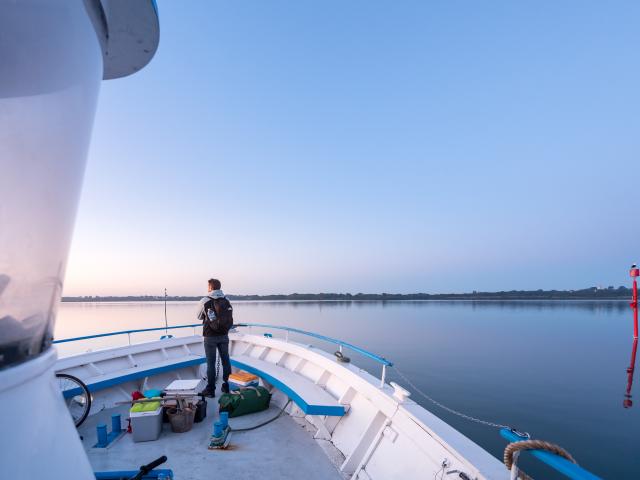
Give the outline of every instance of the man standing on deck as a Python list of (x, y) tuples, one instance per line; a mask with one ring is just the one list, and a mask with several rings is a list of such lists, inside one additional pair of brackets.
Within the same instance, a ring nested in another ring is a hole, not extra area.
[(204, 348), (207, 360), (207, 376), (208, 386), (200, 393), (209, 397), (215, 397), (216, 371), (216, 352), (219, 352), (223, 371), (223, 378), (222, 391), (225, 393), (229, 391), (228, 380), (231, 370), (229, 351), (229, 341), (228, 332), (233, 326), (233, 308), (221, 289), (221, 282), (216, 279), (208, 279), (208, 295), (201, 299), (198, 317), (203, 323)]

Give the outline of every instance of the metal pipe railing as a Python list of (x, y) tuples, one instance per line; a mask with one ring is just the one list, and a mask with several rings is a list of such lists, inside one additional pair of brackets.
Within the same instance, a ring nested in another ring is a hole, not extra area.
[[(322, 335), (294, 328), (281, 326), (253, 323), (240, 323), (233, 326), (236, 327), (253, 327), (283, 330), (287, 332), (287, 340), (289, 332), (301, 334), (329, 342), (340, 346), (340, 349), (344, 347), (361, 354), (376, 361), (384, 366), (393, 366), (392, 362), (380, 356), (359, 347), (343, 341)], [(133, 333), (137, 333), (157, 331), (172, 329), (189, 328), (196, 328), (201, 326), (201, 324), (184, 325), (153, 328), (128, 330), (118, 331), (56, 340), (52, 343), (57, 344), (120, 335), (127, 335), (129, 336)]]
[(65, 339), (55, 340), (52, 342), (55, 344), (78, 341), (91, 339), (96, 338), (120, 335), (128, 335), (130, 338), (130, 334), (135, 333), (147, 332), (165, 330), (169, 329), (190, 328), (195, 328), (200, 326), (203, 324), (192, 324), (188, 325), (171, 326), (167, 328), (163, 327), (155, 328), (139, 329), (118, 331), (100, 334), (69, 338)]
[(393, 363), (381, 356), (377, 355), (362, 348), (346, 342), (312, 332), (290, 327), (255, 323), (240, 323), (235, 325), (235, 327), (254, 327), (281, 330), (288, 332), (297, 333), (315, 338), (344, 347), (361, 354), (376, 361), (384, 366), (393, 366)]

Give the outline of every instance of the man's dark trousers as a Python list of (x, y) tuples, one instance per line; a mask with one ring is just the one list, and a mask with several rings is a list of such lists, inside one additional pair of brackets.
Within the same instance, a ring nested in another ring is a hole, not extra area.
[(229, 353), (229, 340), (228, 335), (222, 335), (218, 336), (210, 336), (204, 337), (204, 347), (207, 360), (207, 370), (208, 390), (215, 391), (216, 371), (216, 351), (219, 351), (220, 355), (223, 373), (223, 381), (227, 383), (231, 371), (231, 367)]

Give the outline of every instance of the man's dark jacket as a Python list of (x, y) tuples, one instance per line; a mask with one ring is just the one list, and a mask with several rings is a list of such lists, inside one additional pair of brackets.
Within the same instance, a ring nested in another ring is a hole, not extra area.
[[(203, 337), (220, 336), (228, 335), (229, 330), (233, 327), (232, 306), (228, 299), (225, 297), (216, 298), (208, 297), (208, 300), (203, 304), (203, 308), (198, 317), (203, 323)], [(207, 314), (208, 309), (213, 309), (216, 314), (217, 319), (213, 322), (210, 321)]]

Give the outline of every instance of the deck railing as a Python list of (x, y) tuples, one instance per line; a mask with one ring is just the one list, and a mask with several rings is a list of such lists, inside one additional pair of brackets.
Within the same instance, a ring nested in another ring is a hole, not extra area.
[[(362, 348), (341, 340), (300, 329), (282, 326), (254, 323), (241, 323), (233, 325), (236, 328), (251, 328), (253, 327), (285, 331), (285, 341), (289, 341), (289, 333), (295, 333), (311, 337), (331, 343), (339, 346), (339, 350), (342, 354), (343, 348), (347, 348), (373, 360), (382, 365), (381, 381), (380, 386), (384, 386), (386, 375), (386, 367), (391, 367), (393, 363), (381, 356), (377, 355)], [(127, 330), (98, 334), (56, 340), (52, 343), (58, 344), (119, 335), (127, 335), (129, 343), (131, 345), (131, 334), (137, 333), (157, 331), (165, 331), (184, 328), (193, 328), (195, 333), (195, 329), (203, 324), (190, 324), (186, 325), (140, 329)]]
[(386, 368), (393, 366), (393, 363), (383, 357), (368, 351), (362, 348), (346, 342), (312, 332), (290, 327), (256, 323), (241, 323), (234, 325), (237, 327), (255, 327), (269, 329), (281, 330), (285, 331), (285, 341), (288, 341), (289, 333), (295, 333), (307, 336), (328, 342), (339, 346), (339, 352), (342, 353), (343, 348), (347, 348), (373, 360), (382, 365), (382, 370), (380, 380), (380, 389), (384, 386), (386, 378)]
[(181, 325), (177, 326), (163, 327), (117, 331), (99, 334), (90, 335), (56, 340), (52, 342), (56, 344), (86, 340), (97, 338), (121, 335), (128, 335), (129, 339), (129, 344), (131, 344), (131, 339), (130, 335), (133, 333), (137, 333), (146, 332), (187, 328), (193, 328), (195, 333), (195, 328), (203, 326), (201, 324), (192, 324), (188, 325)]

